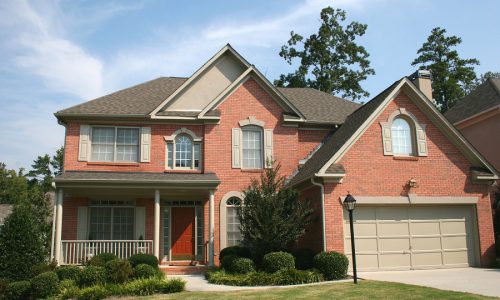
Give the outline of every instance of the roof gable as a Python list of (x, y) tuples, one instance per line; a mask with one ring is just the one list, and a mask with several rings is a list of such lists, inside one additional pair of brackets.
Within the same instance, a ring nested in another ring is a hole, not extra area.
[(328, 177), (328, 171), (331, 166), (336, 164), (384, 110), (400, 91), (404, 91), (422, 112), (426, 114), (431, 121), (464, 155), (475, 167), (483, 168), (493, 175), (491, 179), (499, 177), (495, 170), (470, 144), (444, 117), (435, 107), (414, 85), (409, 79), (405, 77), (392, 85), (356, 111), (348, 117), (346, 121), (325, 143), (304, 165), (290, 181), (290, 184), (295, 185), (305, 181), (314, 176), (323, 177)]

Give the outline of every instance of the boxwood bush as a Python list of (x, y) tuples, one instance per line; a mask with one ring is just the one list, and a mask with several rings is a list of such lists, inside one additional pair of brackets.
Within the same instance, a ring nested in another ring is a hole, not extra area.
[(97, 266), (104, 267), (106, 263), (112, 260), (118, 259), (118, 258), (115, 254), (111, 253), (102, 253), (93, 257), (88, 261), (88, 265), (93, 266)]
[(299, 270), (293, 269), (284, 269), (275, 273), (274, 280), (274, 284), (279, 285), (291, 285), (311, 283), (323, 281), (323, 277), (320, 273), (312, 271)]
[(228, 272), (233, 272), (232, 269), (233, 261), (240, 257), (234, 254), (224, 256), (221, 260), (221, 267)]
[(45, 272), (40, 274), (36, 276), (31, 279), (31, 288), (33, 296), (37, 299), (44, 298), (55, 295), (59, 290), (59, 280), (57, 275), (54, 271)]
[(251, 253), (250, 249), (247, 248), (242, 246), (231, 246), (225, 248), (221, 250), (219, 255), (219, 259), (221, 262), (223, 258), (228, 255), (235, 255), (241, 257), (247, 258), (251, 258)]
[(333, 251), (328, 252), (322, 252), (318, 254), (314, 257), (314, 267), (320, 271), (323, 275), (326, 280), (335, 280), (342, 279), (347, 277), (347, 271), (349, 262), (347, 257), (343, 254)]
[(157, 269), (156, 269), (149, 265), (145, 264), (139, 264), (134, 268), (133, 273), (134, 278), (139, 279), (143, 279), (155, 277), (157, 274)]
[(278, 272), (276, 271), (287, 269), (295, 269), (295, 261), (293, 255), (289, 253), (285, 252), (272, 252), (264, 255), (262, 262), (262, 266), (265, 271), (271, 273)]
[(313, 263), (314, 257), (315, 255), (313, 251), (309, 249), (298, 249), (292, 253), (295, 259), (295, 268), (299, 270), (305, 270), (313, 268)]
[(8, 300), (21, 300), (28, 299), (31, 291), (31, 283), (28, 281), (16, 281), (18, 282), (13, 282), (7, 285), (4, 295), (5, 299)]
[(249, 258), (237, 257), (237, 258), (233, 260), (230, 266), (230, 268), (231, 272), (239, 274), (246, 274), (250, 272), (255, 272), (255, 266), (254, 262), (250, 259)]
[(47, 263), (46, 262), (34, 265), (31, 269), (32, 270), (32, 274), (35, 276), (42, 273), (55, 270), (57, 266), (57, 264), (54, 260), (53, 262)]
[(82, 270), (81, 268), (77, 266), (68, 265), (66, 266), (61, 266), (55, 269), (55, 271), (58, 276), (59, 280), (73, 280), (76, 282), (78, 282), (80, 274)]
[(79, 291), (80, 291), (75, 281), (76, 280), (66, 279), (61, 281), (60, 280), (59, 289), (59, 295), (56, 297), (59, 299), (64, 299), (62, 300), (71, 299), (75, 299), (79, 295)]
[(83, 268), (80, 274), (78, 283), (80, 287), (84, 287), (96, 285), (105, 283), (107, 278), (107, 273), (105, 268), (104, 267), (94, 266), (88, 266), (84, 268)]
[(107, 262), (105, 266), (108, 276), (109, 281), (113, 283), (121, 283), (126, 282), (130, 278), (133, 273), (132, 267), (129, 261), (120, 259), (116, 259)]
[(155, 255), (147, 254), (137, 254), (130, 256), (128, 259), (134, 269), (137, 265), (142, 264), (146, 264), (158, 269), (158, 264), (159, 264), (158, 260)]

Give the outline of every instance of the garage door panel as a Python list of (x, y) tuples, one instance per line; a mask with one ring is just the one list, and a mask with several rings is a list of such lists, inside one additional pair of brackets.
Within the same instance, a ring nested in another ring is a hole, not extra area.
[[(359, 238), (355, 239), (355, 243), (356, 251), (359, 252), (372, 252), (376, 253), (377, 251), (377, 241), (376, 237), (372, 238)], [(347, 238), (346, 242), (345, 251), (350, 253), (351, 249), (351, 240)]]
[(454, 221), (446, 220), (448, 221), (443, 221), (441, 225), (441, 230), (442, 234), (466, 234), (467, 232), (467, 226), (466, 222), (462, 221)]
[(408, 215), (411, 220), (420, 220), (424, 221), (429, 220), (434, 221), (442, 216), (443, 209), (442, 208), (437, 206), (431, 209), (428, 208), (430, 207), (424, 206), (420, 207), (416, 206), (410, 208), (409, 211)]
[[(355, 223), (354, 226), (354, 231), (356, 235), (361, 237), (366, 236), (371, 236), (376, 237), (377, 233), (375, 222), (370, 222), (372, 223)], [(350, 232), (350, 229), (349, 224), (344, 224), (344, 232)]]
[[(355, 222), (358, 221), (372, 221), (376, 219), (375, 214), (375, 210), (373, 209), (365, 209), (361, 207), (359, 208), (361, 209), (356, 208), (355, 212), (353, 214), (353, 219)], [(349, 216), (348, 211), (344, 210), (344, 220), (349, 220)]]
[(463, 249), (467, 248), (467, 238), (464, 234), (463, 236), (443, 236), (443, 249), (448, 250), (459, 249)]
[(411, 266), (410, 254), (392, 253), (388, 253), (384, 254), (380, 254), (379, 256), (380, 262), (380, 267), (383, 268), (410, 268)]
[(460, 251), (444, 251), (443, 254), (443, 260), (445, 265), (469, 265), (467, 264), (468, 258), (468, 252), (467, 250), (464, 250)]
[[(376, 254), (357, 254), (356, 257), (358, 268), (361, 271), (372, 270), (376, 270), (379, 268), (378, 265), (378, 255)], [(352, 265), (352, 257), (351, 255), (347, 255), (347, 256), (349, 260), (349, 264)]]
[(410, 245), (409, 238), (379, 238), (378, 243), (378, 248), (379, 252), (388, 251), (397, 251), (401, 252), (404, 251), (409, 251)]
[(439, 221), (435, 221), (431, 222), (432, 221), (420, 222), (415, 222), (412, 218), (410, 225), (410, 230), (412, 235), (427, 235), (431, 232), (435, 232), (439, 233), (440, 229), (440, 226)]
[(437, 250), (441, 251), (442, 246), (441, 243), (441, 239), (438, 235), (438, 237), (416, 237), (412, 236), (411, 244), (411, 248), (413, 251), (430, 250)]
[(397, 221), (406, 220), (408, 219), (407, 212), (407, 208), (403, 207), (380, 207), (376, 208), (376, 218), (380, 221)]
[(400, 222), (385, 222), (383, 223), (379, 222), (377, 226), (377, 230), (379, 237), (384, 236), (409, 236), (409, 232), (408, 223)]
[(442, 264), (442, 256), (441, 251), (437, 251), (439, 252), (419, 252), (413, 253), (412, 258), (412, 263), (413, 267), (422, 267), (437, 266), (441, 266)]

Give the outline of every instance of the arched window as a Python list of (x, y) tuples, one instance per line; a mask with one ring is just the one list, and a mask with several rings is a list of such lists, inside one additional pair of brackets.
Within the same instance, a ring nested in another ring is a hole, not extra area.
[(243, 145), (242, 150), (243, 164), (243, 168), (250, 169), (259, 169), (263, 168), (263, 132), (261, 127), (249, 125), (242, 127), (242, 137)]
[(181, 135), (175, 138), (175, 157), (176, 155), (175, 164), (175, 168), (192, 168), (193, 152), (193, 144), (191, 139), (186, 135)]
[(226, 223), (227, 243), (226, 247), (232, 246), (239, 245), (242, 239), (240, 228), (240, 223), (237, 212), (238, 209), (241, 205), (241, 200), (237, 197), (230, 197), (226, 202), (226, 206), (227, 212), (226, 216), (227, 218)]
[(166, 169), (201, 169), (201, 138), (198, 137), (191, 131), (184, 128), (175, 132), (173, 135), (165, 137), (166, 143)]
[(394, 154), (405, 155), (414, 155), (414, 150), (412, 132), (411, 127), (408, 121), (400, 117), (398, 117), (393, 120), (391, 127), (391, 131), (393, 151)]

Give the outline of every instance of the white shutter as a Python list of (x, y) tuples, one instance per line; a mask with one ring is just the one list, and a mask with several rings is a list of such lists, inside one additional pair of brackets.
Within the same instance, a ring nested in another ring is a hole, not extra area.
[(268, 168), (272, 167), (273, 159), (273, 130), (271, 129), (265, 129), (264, 132), (264, 156), (265, 160), (264, 163), (267, 168)]
[(392, 142), (392, 136), (391, 127), (389, 123), (385, 122), (381, 122), (382, 135), (383, 147), (384, 155), (393, 155)]
[(428, 154), (427, 144), (426, 139), (426, 134), (425, 130), (426, 128), (426, 124), (420, 124), (420, 126), (417, 126), (416, 133), (417, 140), (417, 144), (418, 156), (427, 156)]
[(242, 133), (240, 128), (233, 128), (232, 131), (232, 168), (241, 168), (241, 140)]
[(151, 127), (142, 127), (141, 130), (141, 141), (140, 162), (150, 162), (151, 141)]
[(136, 207), (135, 210), (135, 237), (138, 241), (142, 236), (143, 241), (144, 240), (146, 239), (145, 234), (145, 207)]
[(88, 232), (87, 234), (88, 226), (87, 224), (88, 220), (88, 207), (82, 206), (78, 207), (77, 220), (77, 239), (80, 240), (88, 240)]
[(81, 161), (89, 161), (90, 159), (90, 155), (89, 151), (90, 147), (90, 126), (88, 125), (80, 125), (80, 132), (79, 147), (79, 151), (78, 160)]

